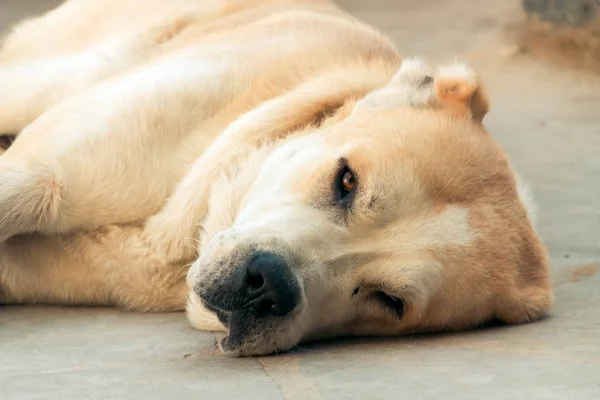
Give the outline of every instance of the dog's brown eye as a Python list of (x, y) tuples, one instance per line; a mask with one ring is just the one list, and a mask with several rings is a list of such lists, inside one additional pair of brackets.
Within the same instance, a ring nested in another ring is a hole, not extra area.
[(345, 206), (349, 206), (357, 186), (357, 181), (356, 177), (354, 173), (348, 166), (344, 165), (339, 171), (336, 180), (335, 185), (336, 199), (340, 205)]
[(347, 170), (342, 177), (342, 186), (345, 192), (347, 193), (351, 192), (354, 188), (356, 183), (354, 175), (351, 171)]

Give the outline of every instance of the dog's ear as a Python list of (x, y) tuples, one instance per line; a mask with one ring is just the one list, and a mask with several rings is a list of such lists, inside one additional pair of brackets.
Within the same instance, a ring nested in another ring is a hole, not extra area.
[(440, 67), (436, 75), (435, 82), (435, 97), (439, 107), (452, 111), (455, 115), (472, 119), (476, 121), (481, 121), (487, 113), (489, 109), (489, 104), (488, 99), (473, 69), (464, 63), (456, 62), (449, 65)]
[(475, 121), (481, 121), (489, 109), (488, 99), (474, 71), (466, 64), (458, 62), (440, 67), (435, 74), (430, 67), (418, 58), (404, 59), (399, 69), (387, 86), (370, 93), (355, 106), (355, 110), (368, 109), (374, 110), (381, 109), (390, 109), (409, 106), (418, 108), (423, 107), (436, 108), (449, 111), (456, 117), (471, 118)]
[(391, 109), (408, 106), (417, 107), (423, 107), (429, 105), (434, 94), (433, 87), (433, 71), (419, 58), (404, 59), (400, 67), (387, 86), (369, 93), (364, 99), (357, 103), (355, 110), (368, 109), (372, 110), (383, 109)]

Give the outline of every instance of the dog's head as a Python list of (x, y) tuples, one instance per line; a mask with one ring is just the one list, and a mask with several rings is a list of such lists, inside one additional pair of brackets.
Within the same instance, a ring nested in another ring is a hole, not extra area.
[(344, 335), (400, 335), (404, 333), (464, 329), (495, 318), (511, 324), (542, 318), (552, 301), (546, 253), (532, 226), (517, 179), (505, 155), (486, 132), (481, 122), (488, 109), (487, 100), (471, 69), (458, 63), (432, 73), (418, 60), (406, 60), (388, 86), (371, 93), (355, 105), (351, 114), (343, 121), (289, 141), (269, 154), (241, 200), (232, 226), (211, 238), (187, 277), (194, 294), (189, 310), (192, 321), (202, 305), (217, 314), (229, 333), (221, 342), (221, 349), (231, 355), (256, 355), (286, 350), (305, 340)]

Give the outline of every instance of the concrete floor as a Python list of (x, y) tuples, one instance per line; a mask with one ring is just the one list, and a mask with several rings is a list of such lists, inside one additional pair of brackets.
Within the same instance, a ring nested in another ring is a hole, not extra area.
[[(600, 399), (600, 143), (600, 78), (549, 66), (517, 52), (503, 40), (503, 31), (518, 5), (512, 1), (480, 0), (380, 0), (376, 1), (342, 0), (343, 7), (391, 35), (405, 55), (424, 55), (436, 61), (458, 54), (470, 60), (482, 74), (491, 93), (493, 108), (486, 120), (489, 130), (500, 141), (536, 192), (540, 208), (538, 227), (552, 255), (557, 304), (550, 319), (529, 325), (497, 328), (463, 333), (392, 339), (353, 339), (306, 345), (291, 353), (270, 357), (235, 359), (225, 358), (215, 350), (213, 335), (189, 328), (182, 314), (128, 314), (109, 309), (67, 309), (43, 307), (4, 307), (0, 312), (0, 399), (166, 399), (170, 398), (225, 399), (399, 399)], [(27, 0), (0, 0), (0, 28), (18, 16), (44, 8), (57, 1)]]

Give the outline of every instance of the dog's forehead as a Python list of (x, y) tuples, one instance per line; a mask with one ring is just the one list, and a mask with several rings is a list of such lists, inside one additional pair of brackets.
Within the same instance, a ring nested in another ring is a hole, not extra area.
[(489, 151), (490, 138), (480, 126), (469, 121), (455, 119), (434, 110), (407, 107), (391, 110), (363, 111), (351, 116), (327, 134), (329, 142), (337, 147), (345, 148), (350, 155), (359, 159), (369, 158), (373, 166), (397, 165), (408, 159), (425, 160), (434, 161), (442, 156), (446, 159), (452, 158), (460, 162), (473, 162), (469, 159), (472, 154)]
[(356, 167), (357, 172), (367, 178), (370, 185), (381, 185), (385, 182), (393, 189), (404, 190), (413, 186), (421, 186), (433, 200), (445, 203), (470, 203), (484, 198), (493, 201), (514, 191), (514, 177), (509, 167), (506, 155), (485, 130), (482, 124), (456, 118), (436, 110), (408, 107), (392, 110), (364, 111), (350, 117), (336, 128), (329, 139), (336, 145), (347, 148), (345, 154), (350, 164)]
[(372, 110), (359, 110), (337, 125), (326, 135), (331, 143), (340, 146), (362, 147), (366, 149), (376, 149), (380, 152), (388, 152), (401, 151), (408, 146), (415, 145), (422, 141), (427, 142), (437, 137), (442, 137), (450, 135), (455, 136), (460, 135), (467, 125), (464, 121), (456, 120), (447, 117), (438, 111), (411, 107), (403, 107), (394, 109)]

